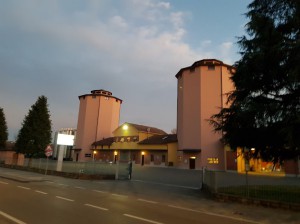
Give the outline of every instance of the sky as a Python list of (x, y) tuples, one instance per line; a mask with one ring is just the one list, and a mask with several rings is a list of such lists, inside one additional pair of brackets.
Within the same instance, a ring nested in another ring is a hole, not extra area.
[(102, 89), (112, 92), (113, 96), (123, 100), (120, 115), (120, 125), (125, 122), (140, 124), (159, 128), (169, 133), (176, 127), (177, 105), (177, 80), (175, 76), (180, 69), (191, 65), (198, 60), (214, 58), (231, 65), (240, 58), (237, 42), (238, 38), (245, 34), (245, 25), (248, 21), (245, 15), (250, 0), (107, 0), (4, 0), (0, 0), (0, 106), (4, 111), (9, 133), (9, 140), (16, 140), (23, 121), (29, 110), (40, 96), (47, 96), (53, 132), (63, 128), (77, 128), (79, 104), (78, 96), (90, 93), (91, 90)]

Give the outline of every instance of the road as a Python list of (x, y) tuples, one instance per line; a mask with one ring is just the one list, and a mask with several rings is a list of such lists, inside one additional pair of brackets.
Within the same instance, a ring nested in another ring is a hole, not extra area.
[(7, 224), (24, 224), (73, 223), (86, 223), (90, 224), (97, 223), (143, 223), (164, 224), (201, 223), (205, 224), (218, 223), (226, 224), (267, 223), (297, 223), (298, 214), (290, 213), (286, 213), (281, 217), (275, 215), (273, 219), (268, 217), (274, 211), (263, 208), (246, 207), (242, 205), (218, 203), (214, 202), (205, 198), (200, 191), (195, 189), (150, 183), (146, 183), (142, 181), (94, 181), (78, 180), (49, 176), (45, 178), (37, 179), (32, 178), (32, 181), (19, 181), (0, 177), (0, 223)]

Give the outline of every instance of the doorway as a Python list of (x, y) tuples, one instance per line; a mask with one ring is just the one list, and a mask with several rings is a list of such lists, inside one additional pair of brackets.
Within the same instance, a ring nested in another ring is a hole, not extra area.
[(189, 169), (195, 169), (196, 163), (196, 157), (190, 157), (189, 160)]

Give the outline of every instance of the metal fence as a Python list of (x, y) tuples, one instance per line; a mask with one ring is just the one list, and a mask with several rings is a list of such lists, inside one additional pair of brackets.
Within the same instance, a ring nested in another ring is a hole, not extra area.
[(219, 171), (203, 170), (203, 188), (206, 189), (215, 194), (219, 194), (248, 199), (257, 200), (275, 201), (280, 202), (287, 203), (300, 204), (300, 177), (288, 177), (283, 174), (277, 174), (273, 175), (271, 174), (268, 176), (253, 172), (245, 173), (227, 172)]
[[(44, 158), (32, 159), (26, 158), (22, 166), (24, 167), (33, 168), (46, 171), (57, 171), (67, 173), (81, 174), (94, 175), (115, 175), (116, 179), (124, 179), (128, 178), (128, 163), (126, 162), (108, 163), (95, 161), (89, 162), (81, 162), (63, 161), (60, 167), (58, 164), (58, 161)], [(13, 163), (6, 163), (6, 164), (16, 165)], [(3, 162), (4, 164), (4, 159)]]

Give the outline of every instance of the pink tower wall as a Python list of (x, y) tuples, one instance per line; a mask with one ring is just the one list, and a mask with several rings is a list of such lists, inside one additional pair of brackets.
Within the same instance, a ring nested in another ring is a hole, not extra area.
[(88, 161), (92, 159), (92, 157), (85, 157), (85, 154), (92, 154), (92, 143), (99, 140), (112, 136), (112, 132), (119, 126), (120, 110), (121, 100), (116, 98), (112, 96), (101, 95), (97, 94), (88, 94), (79, 97), (80, 102), (79, 109), (78, 121), (77, 126), (77, 132), (75, 142), (75, 149), (82, 149), (78, 152), (75, 151), (74, 160), (76, 159), (76, 153), (79, 153), (78, 161)]

